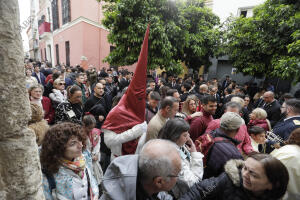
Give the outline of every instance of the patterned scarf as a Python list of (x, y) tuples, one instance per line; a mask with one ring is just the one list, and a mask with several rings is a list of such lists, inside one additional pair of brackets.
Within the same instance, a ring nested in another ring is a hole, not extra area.
[(70, 161), (65, 159), (61, 160), (62, 165), (66, 167), (67, 168), (71, 169), (73, 171), (78, 175), (79, 175), (82, 180), (84, 176), (84, 172), (85, 166), (86, 161), (83, 155), (82, 155), (79, 157), (74, 159), (74, 161)]

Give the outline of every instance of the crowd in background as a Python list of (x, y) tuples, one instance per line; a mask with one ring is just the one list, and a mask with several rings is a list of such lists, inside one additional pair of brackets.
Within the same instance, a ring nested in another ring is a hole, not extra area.
[[(50, 63), (32, 62), (28, 60), (25, 64), (26, 85), (31, 103), (32, 118), (28, 125), (36, 134), (37, 144), (40, 148), (41, 163), (43, 171), (43, 183), (46, 199), (99, 199), (145, 199), (279, 199), (285, 194), (284, 199), (300, 199), (300, 161), (300, 91), (293, 95), (289, 93), (278, 95), (271, 84), (265, 83), (260, 87), (253, 83), (238, 84), (228, 76), (223, 80), (216, 79), (204, 80), (203, 76), (195, 77), (187, 75), (182, 78), (163, 72), (160, 76), (151, 70), (147, 77), (145, 123), (137, 125), (123, 134), (115, 135), (108, 130), (102, 130), (102, 126), (108, 114), (121, 99), (130, 83), (133, 73), (125, 69), (103, 68), (99, 71), (91, 65), (85, 70), (79, 66), (70, 67), (63, 65), (52, 67)], [(138, 139), (138, 147), (133, 151), (141, 157), (122, 158), (125, 154), (121, 149), (122, 145), (134, 139)], [(136, 181), (123, 178), (108, 180), (115, 173), (137, 173)], [(124, 166), (130, 163), (138, 162), (137, 172), (127, 172)], [(132, 192), (123, 188), (121, 181), (133, 185), (135, 197), (130, 196)], [(115, 185), (113, 193), (109, 193), (111, 183)], [(165, 161), (163, 157), (168, 157), (169, 161)], [(175, 148), (178, 155), (171, 150)], [(158, 166), (151, 164), (157, 162)], [(159, 179), (160, 175), (165, 178)]]

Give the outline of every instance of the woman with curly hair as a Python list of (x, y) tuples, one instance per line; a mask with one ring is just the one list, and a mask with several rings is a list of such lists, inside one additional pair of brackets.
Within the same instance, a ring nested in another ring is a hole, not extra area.
[(283, 199), (293, 200), (300, 199), (300, 167), (299, 169), (300, 163), (300, 128), (297, 128), (291, 133), (289, 138), (286, 143), (286, 145), (278, 149), (276, 149), (270, 154), (282, 162), (287, 168), (290, 176), (290, 180), (288, 185), (287, 192)]
[(73, 200), (91, 200), (98, 199), (99, 193), (98, 186), (93, 174), (91, 157), (87, 151), (83, 151), (86, 145), (86, 136), (82, 130), (81, 126), (73, 123), (63, 123), (52, 126), (47, 132), (43, 141), (40, 157), (41, 164), (43, 171), (43, 187), (45, 198), (48, 200), (64, 199)]

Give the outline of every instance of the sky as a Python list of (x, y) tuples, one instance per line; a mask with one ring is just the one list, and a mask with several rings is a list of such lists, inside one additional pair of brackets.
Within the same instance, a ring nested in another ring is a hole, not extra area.
[(238, 9), (242, 7), (255, 6), (264, 3), (265, 0), (214, 0), (213, 3), (213, 12), (219, 16), (221, 21), (222, 22), (226, 20), (226, 18), (230, 16), (230, 13), (232, 13), (234, 17), (235, 15), (236, 17)]
[[(19, 5), (20, 19), (20, 24), (21, 24), (27, 20), (30, 15), (30, 0), (18, 0)], [(26, 29), (22, 29), (21, 36), (22, 34), (23, 45), (24, 51), (28, 51), (29, 49), (28, 38), (26, 32), (28, 27), (24, 28)]]

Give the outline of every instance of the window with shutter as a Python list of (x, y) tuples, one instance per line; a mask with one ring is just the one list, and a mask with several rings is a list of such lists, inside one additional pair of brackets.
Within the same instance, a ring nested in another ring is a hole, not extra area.
[(52, 13), (53, 27), (53, 31), (59, 28), (59, 24), (58, 9), (58, 5), (57, 0), (53, 0), (51, 4), (52, 4)]
[(70, 8), (70, 0), (61, 0), (62, 6), (62, 18), (63, 24), (67, 23), (71, 21)]

